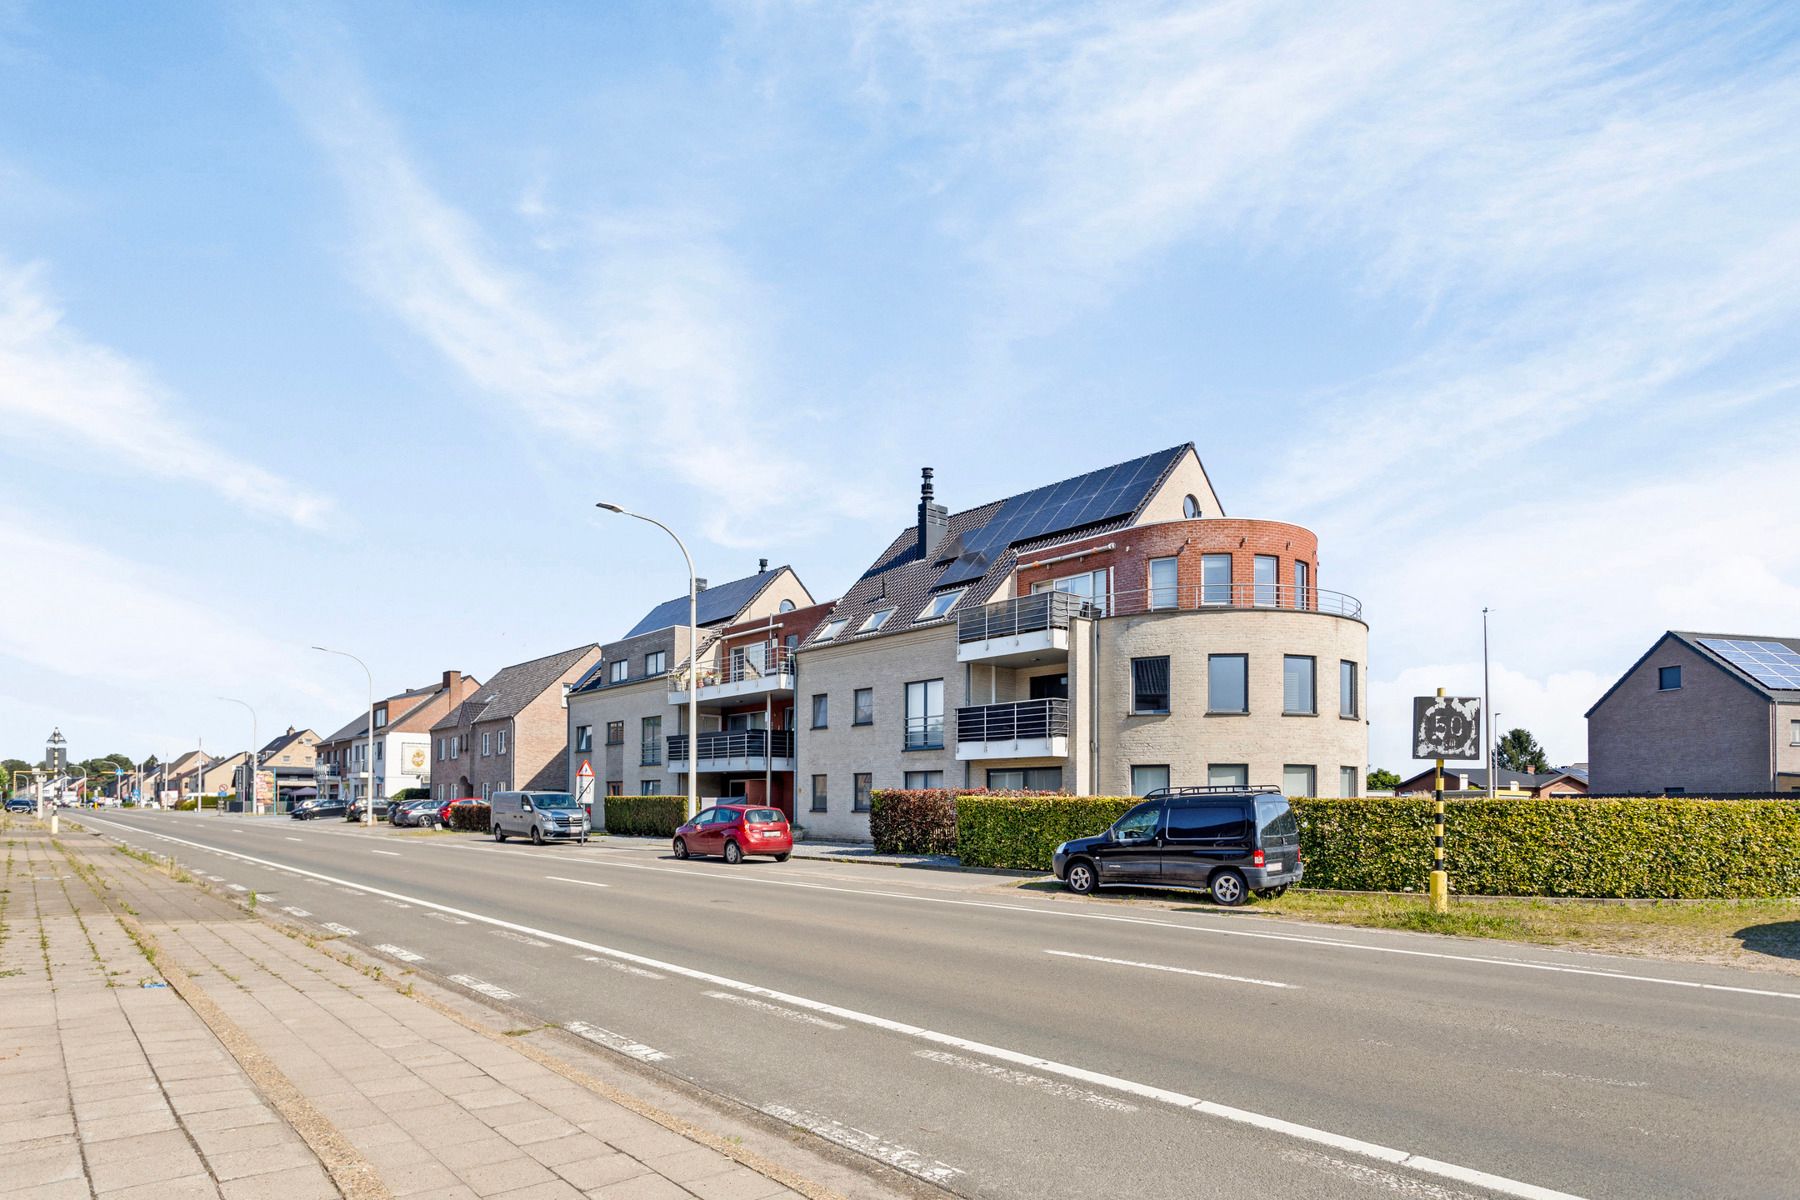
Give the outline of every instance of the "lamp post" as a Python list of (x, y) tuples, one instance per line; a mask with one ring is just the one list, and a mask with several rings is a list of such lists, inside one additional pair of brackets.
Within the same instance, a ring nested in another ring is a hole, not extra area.
[(373, 757), (375, 722), (375, 707), (372, 674), (364, 661), (351, 653), (314, 645), (314, 650), (349, 658), (363, 668), (368, 681), (368, 719), (364, 766), (367, 783), (364, 818), (365, 829), (372, 831), (373, 817), (373, 796), (374, 786)]
[(698, 657), (699, 651), (697, 617), (697, 578), (691, 556), (679, 536), (666, 525), (654, 518), (626, 510), (616, 504), (597, 502), (596, 507), (617, 514), (639, 519), (660, 528), (672, 538), (682, 553), (689, 575), (689, 627), (690, 639), (687, 718), (688, 767), (687, 773), (686, 816), (691, 821), (697, 813), (697, 756), (698, 738), (697, 717)]
[(1488, 732), (1486, 751), (1487, 781), (1487, 798), (1492, 799), (1495, 793), (1494, 763), (1494, 746), (1497, 739), (1498, 714), (1491, 715), (1491, 693), (1489, 679), (1489, 663), (1488, 608), (1484, 606), (1482, 610), (1483, 644), (1483, 710)]
[[(245, 773), (246, 785), (250, 795), (250, 803), (255, 806), (259, 746), (257, 713), (251, 705), (241, 699), (219, 696), (219, 700), (240, 705), (250, 712), (252, 723), (252, 744)], [(240, 814), (244, 810), (240, 793)]]

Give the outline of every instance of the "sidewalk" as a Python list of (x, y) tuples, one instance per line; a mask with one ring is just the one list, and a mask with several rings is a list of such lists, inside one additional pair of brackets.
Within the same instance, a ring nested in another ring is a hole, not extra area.
[[(406, 995), (355, 966), (192, 886), (67, 829), (56, 843), (31, 821), (8, 828), (5, 933), (0, 943), (0, 1084), (14, 1100), (0, 1121), (0, 1197), (253, 1197), (259, 1200), (389, 1197), (650, 1200), (742, 1200), (835, 1194), (587, 1076), (421, 996)], [(133, 937), (154, 953), (154, 967)]]

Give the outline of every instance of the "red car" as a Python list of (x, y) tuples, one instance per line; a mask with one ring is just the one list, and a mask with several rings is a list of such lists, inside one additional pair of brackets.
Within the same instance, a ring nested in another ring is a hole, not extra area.
[(729, 863), (736, 865), (747, 855), (770, 855), (778, 861), (786, 861), (791, 855), (793, 843), (791, 829), (783, 812), (773, 808), (743, 804), (708, 807), (677, 830), (672, 842), (675, 858), (685, 859), (693, 855), (719, 854)]
[(447, 829), (451, 828), (451, 809), (458, 805), (467, 805), (485, 803), (478, 797), (462, 797), (445, 801), (439, 808), (438, 813), (440, 827)]

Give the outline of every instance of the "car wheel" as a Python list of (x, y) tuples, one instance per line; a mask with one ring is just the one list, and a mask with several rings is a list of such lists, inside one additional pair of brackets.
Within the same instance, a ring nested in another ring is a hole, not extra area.
[(540, 828), (534, 824), (531, 829), (530, 835), (533, 844), (540, 846), (544, 844), (544, 840)]
[(1222, 906), (1238, 906), (1245, 902), (1247, 895), (1247, 888), (1244, 876), (1234, 868), (1226, 868), (1219, 871), (1211, 878), (1209, 891), (1214, 902)]
[(506, 839), (506, 835), (503, 829), (495, 822), (491, 828), (492, 837), (494, 841), (503, 843)]
[(1096, 869), (1091, 862), (1085, 859), (1076, 859), (1066, 868), (1065, 883), (1069, 890), (1079, 895), (1088, 895), (1094, 891), (1098, 882)]
[(676, 837), (673, 841), (673, 853), (675, 858), (684, 860), (690, 857), (689, 849), (684, 839), (680, 837)]
[(1259, 889), (1254, 893), (1259, 899), (1270, 900), (1279, 899), (1286, 891), (1289, 885), (1283, 884), (1274, 887)]
[(741, 847), (733, 840), (728, 839), (725, 843), (723, 850), (723, 856), (726, 863), (734, 866), (740, 864), (744, 856)]
[(791, 852), (781, 852), (773, 856), (776, 862), (785, 862), (789, 860), (791, 856)]

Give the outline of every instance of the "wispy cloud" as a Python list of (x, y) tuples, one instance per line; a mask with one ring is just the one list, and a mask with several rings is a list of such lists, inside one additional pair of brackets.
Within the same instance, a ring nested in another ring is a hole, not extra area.
[(103, 453), (108, 463), (153, 477), (175, 480), (216, 491), (235, 504), (309, 527), (321, 527), (333, 510), (329, 500), (245, 460), (195, 431), (179, 413), (175, 401), (145, 367), (89, 339), (70, 326), (43, 284), (42, 270), (0, 262), (0, 416), (6, 420), (8, 438), (21, 438), (37, 447), (63, 449), (72, 442)]

